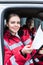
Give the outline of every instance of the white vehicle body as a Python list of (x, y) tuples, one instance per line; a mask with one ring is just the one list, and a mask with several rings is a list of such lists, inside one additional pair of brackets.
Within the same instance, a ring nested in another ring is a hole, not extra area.
[[(1, 41), (2, 41), (2, 38), (1, 37), (2, 37), (2, 31), (1, 30), (2, 30), (2, 17), (3, 15), (2, 14), (4, 12), (4, 10), (11, 7), (11, 8), (14, 7), (14, 8), (43, 8), (43, 4), (41, 4), (40, 2), (42, 2), (42, 0), (40, 1), (39, 0), (36, 0), (36, 2), (39, 2), (39, 3), (36, 3), (34, 4), (35, 0), (32, 1), (32, 0), (29, 0), (29, 1), (28, 0), (25, 0), (23, 1), (23, 0), (20, 1), (23, 2), (25, 1), (25, 3), (16, 3), (12, 0), (11, 3), (7, 3), (7, 0), (6, 0), (6, 3), (5, 3), (5, 0), (1, 0), (1, 2), (0, 2), (0, 65), (3, 65), (3, 57), (2, 57), (2, 42)], [(16, 2), (18, 1), (19, 2), (20, 0), (16, 0)], [(28, 3), (28, 2), (33, 2), (33, 3)], [(2, 1), (3, 1), (3, 2)], [(9, 1), (8, 1), (9, 2)], [(13, 1), (13, 2), (12, 1)], [(27, 3), (26, 3), (27, 2)]]

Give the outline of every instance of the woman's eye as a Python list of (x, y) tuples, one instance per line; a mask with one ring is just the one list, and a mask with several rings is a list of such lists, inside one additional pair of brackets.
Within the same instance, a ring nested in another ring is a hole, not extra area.
[(17, 22), (17, 24), (20, 24), (20, 22)]
[(18, 22), (12, 21), (11, 20), (11, 24), (17, 24), (15, 23), (20, 24), (19, 20)]
[(14, 22), (14, 21), (10, 23), (12, 24), (16, 23)]

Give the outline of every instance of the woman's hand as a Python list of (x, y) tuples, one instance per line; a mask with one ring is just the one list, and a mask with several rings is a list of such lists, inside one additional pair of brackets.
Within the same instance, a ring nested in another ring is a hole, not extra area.
[(43, 47), (39, 52), (39, 54), (43, 54)]
[(23, 54), (31, 53), (33, 49), (28, 47), (30, 47), (30, 45), (25, 45), (27, 46), (23, 46), (25, 47), (21, 50)]

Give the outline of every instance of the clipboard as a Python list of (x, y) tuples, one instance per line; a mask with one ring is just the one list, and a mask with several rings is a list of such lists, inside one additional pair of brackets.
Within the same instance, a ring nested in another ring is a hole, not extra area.
[(43, 44), (43, 32), (41, 28), (41, 25), (40, 25), (37, 31), (36, 35), (34, 39), (31, 47), (34, 49), (37, 49), (38, 51), (39, 47), (40, 49)]

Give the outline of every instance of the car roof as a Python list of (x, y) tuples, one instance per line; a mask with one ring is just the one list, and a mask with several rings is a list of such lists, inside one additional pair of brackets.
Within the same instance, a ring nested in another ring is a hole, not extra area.
[(0, 0), (0, 2), (11, 2), (22, 3), (43, 3), (43, 0)]

